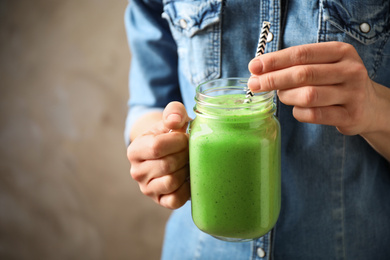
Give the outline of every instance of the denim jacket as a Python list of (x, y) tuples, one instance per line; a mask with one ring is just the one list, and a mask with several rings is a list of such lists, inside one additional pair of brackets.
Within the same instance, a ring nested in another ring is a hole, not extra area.
[[(184, 103), (189, 114), (193, 116), (195, 86), (204, 81), (220, 77), (249, 77), (247, 66), (255, 54), (262, 21), (270, 21), (272, 25), (266, 53), (296, 45), (328, 41), (342, 41), (352, 44), (361, 56), (372, 80), (390, 87), (390, 1), (386, 0), (267, 0), (131, 0), (125, 16), (125, 22), (132, 54), (129, 109), (125, 133), (126, 137), (134, 121), (144, 113), (153, 110), (161, 110), (170, 101), (177, 100)], [(292, 115), (292, 107), (279, 103), (278, 114), (282, 130), (282, 206), (280, 217), (273, 231), (258, 240), (242, 243), (232, 243), (220, 241), (198, 230), (191, 221), (190, 202), (173, 213), (167, 225), (162, 259), (289, 259), (390, 259), (390, 164), (370, 147), (362, 137), (341, 135), (335, 127), (297, 122)]]

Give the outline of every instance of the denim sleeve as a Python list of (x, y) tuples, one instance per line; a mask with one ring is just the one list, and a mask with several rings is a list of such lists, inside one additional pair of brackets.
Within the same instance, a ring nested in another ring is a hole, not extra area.
[(178, 80), (177, 71), (177, 48), (170, 32), (168, 23), (161, 16), (163, 9), (162, 3), (157, 0), (131, 0), (125, 12), (125, 26), (131, 54), (131, 64), (129, 76), (129, 89), (130, 97), (128, 101), (128, 113), (126, 121), (125, 133), (124, 133), (127, 146), (130, 143), (129, 134), (132, 126), (137, 119), (143, 115), (149, 112), (163, 109), (170, 101), (182, 101)]

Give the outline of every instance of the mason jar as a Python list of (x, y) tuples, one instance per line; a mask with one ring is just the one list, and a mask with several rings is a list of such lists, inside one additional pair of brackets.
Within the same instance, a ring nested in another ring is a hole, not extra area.
[(263, 92), (250, 96), (246, 96), (247, 78), (224, 78), (209, 81), (199, 85), (196, 90), (195, 119), (190, 123), (189, 130), (190, 137), (189, 144), (191, 197), (193, 221), (199, 229), (217, 238), (227, 241), (245, 241), (259, 238), (271, 230), (277, 221), (280, 210), (281, 200), (281, 182), (280, 127), (279, 121), (275, 115), (276, 107), (274, 100), (275, 92)]

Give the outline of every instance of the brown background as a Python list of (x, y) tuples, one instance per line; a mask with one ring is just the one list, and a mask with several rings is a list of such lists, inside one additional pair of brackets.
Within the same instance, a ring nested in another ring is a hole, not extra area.
[(130, 57), (123, 22), (123, 14), (128, 1), (78, 0), (0, 0), (0, 259), (114, 259), (159, 259), (165, 222), (170, 212), (156, 205), (140, 193), (138, 186), (130, 177), (123, 136), (123, 132), (128, 94), (127, 81)]

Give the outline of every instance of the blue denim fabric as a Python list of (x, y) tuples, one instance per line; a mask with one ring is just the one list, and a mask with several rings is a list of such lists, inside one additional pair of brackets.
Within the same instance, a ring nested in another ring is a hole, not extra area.
[[(273, 40), (266, 45), (266, 53), (301, 44), (328, 41), (342, 41), (352, 44), (361, 56), (372, 80), (390, 87), (390, 1), (364, 0), (319, 0), (315, 1), (295, 0), (284, 1), (278, 0), (260, 1), (238, 0), (131, 0), (125, 19), (132, 55), (130, 79), (130, 107), (127, 128), (143, 113), (152, 109), (161, 109), (172, 100), (183, 101), (190, 115), (194, 116), (192, 111), (195, 86), (203, 81), (218, 77), (250, 76), (246, 65), (254, 57), (262, 21), (270, 21)], [(292, 108), (279, 103), (279, 118), (282, 129), (282, 207), (280, 217), (273, 231), (262, 238), (252, 242), (240, 243), (230, 243), (217, 240), (199, 231), (191, 221), (190, 202), (173, 213), (167, 225), (162, 259), (301, 259), (390, 259), (390, 164), (378, 154), (359, 136), (343, 136), (334, 127), (301, 123), (292, 118)], [(365, 23), (370, 27), (369, 31), (364, 30), (360, 27)], [(266, 253), (264, 258), (257, 251)]]

